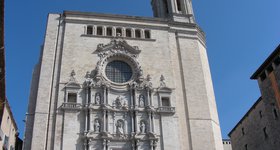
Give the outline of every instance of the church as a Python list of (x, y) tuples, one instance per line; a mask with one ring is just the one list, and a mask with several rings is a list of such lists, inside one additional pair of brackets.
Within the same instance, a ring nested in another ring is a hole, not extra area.
[(220, 127), (205, 42), (205, 37), (204, 33), (195, 22), (191, 0), (151, 0), (154, 17), (143, 17), (87, 12), (65, 11), (60, 14), (49, 14), (48, 18), (45, 38), (38, 63), (34, 68), (28, 108), (26, 116), (26, 125), (24, 139), (24, 150), (223, 150)]

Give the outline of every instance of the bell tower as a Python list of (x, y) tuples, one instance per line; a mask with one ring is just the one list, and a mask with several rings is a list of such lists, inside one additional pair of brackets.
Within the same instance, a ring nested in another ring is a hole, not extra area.
[(152, 2), (151, 2), (154, 15), (154, 17), (165, 18), (167, 18), (176, 22), (183, 22), (190, 23), (194, 23), (195, 21), (193, 13), (192, 4), (191, 0), (152, 0)]

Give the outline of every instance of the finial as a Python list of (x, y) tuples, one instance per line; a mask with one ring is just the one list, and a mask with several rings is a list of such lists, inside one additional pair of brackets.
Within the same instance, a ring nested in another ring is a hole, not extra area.
[(76, 81), (75, 76), (76, 74), (74, 70), (72, 70), (70, 76), (70, 81)]
[(163, 75), (161, 75), (160, 80), (160, 87), (166, 87), (165, 78)]

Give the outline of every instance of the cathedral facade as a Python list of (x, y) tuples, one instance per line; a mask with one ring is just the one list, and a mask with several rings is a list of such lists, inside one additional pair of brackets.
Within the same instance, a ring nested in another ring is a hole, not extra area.
[(206, 49), (204, 34), (195, 22), (190, 0), (152, 0), (154, 18), (103, 14), (84, 12), (65, 11), (61, 14), (49, 14), (45, 39), (40, 59), (34, 70), (26, 122), (26, 130), (24, 140), (24, 150), (31, 150), (222, 150), (223, 148), (219, 122)]

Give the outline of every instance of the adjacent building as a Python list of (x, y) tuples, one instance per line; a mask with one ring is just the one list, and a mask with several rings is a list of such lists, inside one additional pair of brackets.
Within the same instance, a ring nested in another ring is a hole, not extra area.
[(231, 142), (230, 139), (223, 139), (223, 144), (224, 150), (232, 150)]
[(223, 150), (220, 127), (208, 61), (204, 33), (197, 25), (194, 18), (191, 0), (151, 0), (154, 17), (141, 17), (83, 12), (65, 11), (61, 14), (49, 14), (45, 38), (40, 59), (34, 70), (29, 103), (26, 119), (26, 128), (24, 140), (24, 150), (31, 150), (177, 150)]
[(231, 139), (232, 145), (233, 150), (280, 150), (280, 120), (279, 116), (280, 100), (280, 62), (280, 44), (275, 50), (265, 61), (250, 78), (258, 81), (258, 82), (261, 93), (261, 96), (250, 109), (245, 115), (238, 123), (229, 134)]
[(9, 104), (7, 100), (6, 100), (4, 105), (4, 109), (2, 118), (1, 127), (0, 144), (0, 148), (4, 150), (15, 150), (18, 139), (18, 135), (19, 135), (17, 126), (15, 121)]

